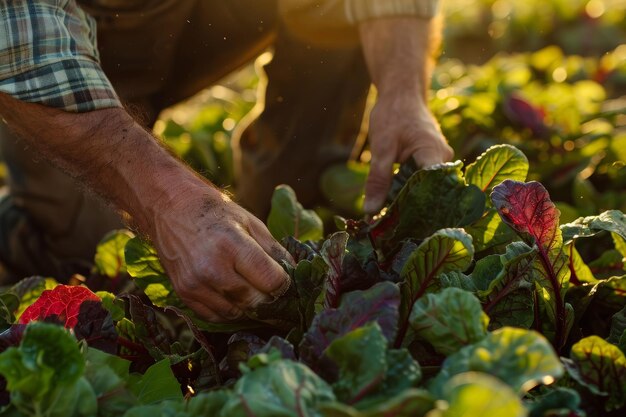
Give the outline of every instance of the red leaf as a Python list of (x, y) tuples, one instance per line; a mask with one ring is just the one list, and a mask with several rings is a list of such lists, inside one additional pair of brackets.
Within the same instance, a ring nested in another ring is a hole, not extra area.
[(558, 351), (562, 348), (566, 340), (572, 312), (568, 310), (564, 300), (569, 274), (567, 255), (563, 251), (563, 242), (559, 224), (560, 212), (552, 202), (547, 191), (542, 184), (534, 181), (526, 183), (509, 180), (505, 180), (494, 188), (491, 197), (493, 203), (504, 222), (516, 231), (528, 245), (536, 244), (539, 254), (540, 268), (534, 268), (540, 276), (539, 284), (552, 295), (548, 299), (548, 306), (554, 318), (555, 332), (555, 346)]
[(491, 197), (494, 204), (504, 222), (524, 237), (531, 237), (535, 241), (530, 243), (536, 243), (540, 250), (544, 250), (548, 252), (562, 243), (559, 228), (559, 211), (550, 199), (548, 192), (541, 183), (535, 181), (526, 183), (509, 180), (505, 180), (493, 190)]
[(44, 291), (38, 299), (24, 311), (24, 313), (20, 316), (19, 323), (26, 324), (32, 321), (43, 320), (52, 316), (57, 318), (64, 323), (66, 328), (73, 328), (77, 323), (81, 305), (85, 301), (89, 300), (94, 301), (101, 301), (99, 297), (85, 287), (75, 286), (59, 285), (53, 289)]

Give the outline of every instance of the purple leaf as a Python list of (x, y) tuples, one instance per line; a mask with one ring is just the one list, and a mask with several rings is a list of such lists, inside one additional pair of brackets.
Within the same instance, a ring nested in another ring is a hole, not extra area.
[(118, 345), (118, 335), (111, 315), (102, 305), (100, 301), (87, 300), (81, 303), (77, 319), (77, 323), (74, 327), (74, 334), (79, 341), (83, 339), (92, 347), (101, 350), (110, 354), (116, 354)]
[(341, 295), (341, 281), (343, 273), (343, 261), (349, 236), (346, 232), (337, 232), (330, 237), (323, 245), (321, 252), (322, 257), (329, 267), (329, 269), (326, 280), (325, 289), (324, 308), (333, 308), (337, 306)]
[(353, 330), (372, 322), (377, 322), (382, 330), (384, 335), (389, 342), (393, 341), (397, 332), (398, 312), (400, 301), (400, 295), (398, 287), (394, 284), (387, 282), (382, 282), (365, 291), (356, 291), (346, 294), (342, 299), (339, 308), (325, 310), (316, 316), (300, 345), (300, 353), (301, 359), (315, 369), (325, 350), (333, 341)]
[(567, 256), (563, 250), (563, 242), (559, 224), (560, 212), (552, 202), (547, 191), (542, 184), (533, 181), (526, 183), (516, 181), (506, 180), (493, 189), (491, 196), (492, 201), (503, 221), (509, 226), (530, 246), (536, 245), (538, 252), (538, 259), (532, 263), (537, 275), (538, 283), (543, 291), (542, 297), (546, 306), (546, 311), (555, 328), (554, 345), (557, 351), (561, 349), (566, 341), (571, 311), (565, 304), (564, 299), (566, 288), (570, 275)]

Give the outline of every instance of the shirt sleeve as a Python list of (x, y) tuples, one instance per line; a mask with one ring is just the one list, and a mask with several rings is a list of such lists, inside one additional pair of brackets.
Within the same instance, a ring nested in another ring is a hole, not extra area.
[(439, 0), (298, 0), (278, 0), (280, 12), (286, 25), (294, 35), (314, 43), (337, 45), (353, 44), (358, 42), (358, 35), (357, 26), (360, 22), (371, 19), (400, 16), (412, 16), (429, 19), (438, 14)]
[(100, 67), (96, 41), (95, 21), (89, 16), (72, 0), (0, 0), (0, 92), (6, 93), (19, 100), (40, 104), (73, 112), (85, 112), (104, 108), (121, 107), (121, 103), (108, 79)]

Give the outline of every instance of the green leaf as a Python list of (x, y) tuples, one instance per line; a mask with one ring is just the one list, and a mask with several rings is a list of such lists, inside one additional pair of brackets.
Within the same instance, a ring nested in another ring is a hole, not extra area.
[(137, 286), (143, 290), (151, 301), (156, 306), (163, 307), (169, 305), (184, 308), (183, 304), (173, 289), (170, 280), (161, 264), (156, 251), (149, 243), (137, 237), (129, 240), (125, 247), (125, 258), (128, 272)]
[(523, 328), (524, 329), (530, 329), (535, 319), (534, 314), (535, 307), (534, 296), (534, 291), (531, 289), (520, 289), (511, 293), (505, 298), (491, 307), (488, 312), (490, 319), (489, 331), (492, 331), (506, 326)]
[(330, 403), (325, 403), (320, 406), (320, 411), (324, 417), (410, 417), (423, 416), (434, 407), (435, 400), (426, 390), (410, 388), (392, 397), (387, 397), (384, 401), (360, 411), (350, 406), (338, 402)]
[(401, 272), (401, 277), (404, 281), (401, 287), (402, 299), (400, 309), (400, 331), (399, 338), (403, 339), (408, 327), (409, 314), (414, 303), (429, 290), (434, 290), (438, 288), (437, 278), (440, 274), (451, 271), (463, 271), (470, 266), (474, 251), (471, 238), (463, 229), (442, 229), (423, 241), (415, 251), (410, 255)]
[(623, 262), (626, 263), (626, 238), (624, 238), (616, 233), (611, 233), (614, 242), (615, 248), (622, 256), (623, 258)]
[(130, 380), (129, 387), (140, 403), (144, 405), (148, 405), (167, 400), (182, 400), (182, 395), (180, 385), (171, 370), (169, 359), (164, 359), (150, 366), (143, 376), (137, 377)]
[(529, 328), (533, 322), (533, 305), (532, 292), (534, 288), (535, 272), (533, 264), (536, 258), (536, 249), (530, 247), (522, 242), (514, 242), (507, 246), (507, 252), (499, 257), (502, 268), (498, 274), (491, 282), (486, 290), (477, 292), (483, 303), (485, 311), (493, 321), (491, 329), (497, 328), (509, 325), (518, 327)]
[(575, 239), (593, 236), (603, 231), (607, 231), (615, 234), (626, 240), (626, 215), (618, 210), (610, 210), (604, 212), (597, 216), (591, 216), (580, 218), (573, 222), (561, 226), (564, 241), (567, 243)]
[(10, 292), (16, 294), (20, 301), (19, 306), (15, 314), (15, 319), (18, 320), (22, 314), (31, 304), (35, 302), (44, 291), (53, 289), (58, 285), (57, 281), (51, 278), (46, 278), (38, 276), (35, 276), (23, 279), (16, 284), (11, 288)]
[(435, 392), (440, 392), (447, 382), (455, 375), (472, 371), (488, 373), (499, 378), (510, 386), (517, 392), (526, 392), (540, 383), (549, 383), (563, 374), (563, 368), (557, 356), (548, 341), (538, 332), (508, 327), (504, 327), (489, 334), (481, 341), (473, 345), (465, 347), (445, 360), (441, 370), (431, 385)]
[(289, 266), (287, 268), (292, 280), (292, 284), (284, 295), (270, 303), (262, 304), (246, 312), (249, 317), (259, 322), (267, 323), (287, 331), (296, 328), (303, 331), (308, 328), (319, 307), (318, 299), (324, 288), (329, 267), (321, 256), (316, 255), (310, 260), (300, 260), (295, 269)]
[(11, 393), (11, 404), (18, 410), (27, 415), (58, 417), (67, 416), (90, 416), (95, 414), (97, 405), (95, 394), (83, 376), (85, 361), (74, 338), (63, 327), (43, 322), (33, 322), (27, 326), (19, 347), (11, 347), (0, 354), (0, 372), (7, 381), (6, 389)]
[(490, 207), (480, 219), (465, 228), (465, 229), (472, 237), (476, 252), (479, 252), (504, 245), (516, 239), (515, 233), (503, 222), (495, 209)]
[(345, 164), (340, 164), (334, 165), (323, 172), (320, 181), (320, 188), (325, 197), (333, 207), (353, 215), (357, 215), (362, 214), (365, 181), (369, 172), (369, 165), (353, 161), (349, 161)]
[(87, 348), (86, 361), (85, 377), (93, 389), (98, 399), (98, 416), (111, 416), (111, 417), (123, 415), (130, 408), (138, 404), (136, 397), (130, 391), (127, 387), (127, 383), (129, 378), (129, 372), (130, 362), (117, 356), (108, 354), (97, 349)]
[(626, 307), (614, 314), (611, 320), (611, 327), (609, 336), (607, 339), (607, 341), (616, 345), (620, 346), (620, 342), (626, 333)]
[(325, 351), (325, 355), (339, 366), (339, 379), (333, 385), (334, 392), (339, 400), (350, 404), (356, 403), (375, 391), (382, 382), (385, 376), (387, 368), (386, 356), (387, 342), (377, 323), (372, 323), (365, 326), (355, 329), (344, 336), (333, 341)]
[(524, 154), (518, 149), (513, 146), (506, 144), (492, 146), (477, 158), (475, 162), (467, 166), (465, 173), (465, 177), (468, 184), (473, 184), (480, 188), (485, 194), (490, 194), (494, 186), (497, 185), (506, 179), (521, 181), (525, 181), (528, 173), (529, 167), (528, 160)]
[(401, 240), (408, 238), (426, 238), (441, 229), (466, 226), (479, 219), (483, 214), (486, 198), (477, 186), (465, 184), (461, 170), (462, 162), (440, 164), (433, 168), (417, 171), (406, 183), (396, 198), (386, 210), (384, 215), (370, 228), (370, 236), (376, 247), (385, 256), (393, 252)]
[(129, 230), (115, 230), (107, 234), (99, 243), (96, 248), (96, 252), (94, 262), (97, 273), (111, 278), (115, 278), (126, 273), (125, 250), (126, 243), (134, 236)]
[[(252, 415), (259, 417), (269, 417), (305, 415), (311, 417), (321, 416), (317, 408), (321, 403), (335, 401), (335, 396), (331, 387), (306, 366), (289, 360), (279, 360), (273, 361), (264, 361), (253, 369), (248, 371), (238, 380), (233, 389), (233, 394), (223, 407), (220, 416), (227, 417), (248, 417)], [(259, 361), (253, 357), (250, 361)]]
[(15, 313), (18, 309), (20, 304), (20, 300), (18, 296), (14, 293), (9, 291), (4, 293), (0, 294), (0, 332), (5, 330), (11, 326), (16, 320)]
[(105, 291), (99, 291), (94, 293), (101, 299), (102, 305), (111, 315), (112, 319), (116, 322), (122, 320), (125, 316), (125, 304), (123, 300), (117, 297), (113, 294), (109, 292)]
[(443, 399), (445, 403), (438, 402), (438, 409), (428, 414), (429, 417), (477, 417), (492, 416), (525, 417), (527, 412), (517, 395), (513, 390), (498, 379), (490, 375), (476, 372), (470, 372), (457, 375), (449, 380), (443, 389)]
[(597, 336), (591, 336), (583, 339), (573, 345), (570, 354), (570, 361), (564, 360), (568, 373), (578, 382), (589, 389), (594, 394), (608, 397), (604, 407), (608, 411), (615, 410), (623, 406), (626, 402), (626, 357), (620, 349)]
[(279, 241), (286, 237), (292, 236), (301, 241), (310, 240), (318, 240), (323, 238), (323, 225), (321, 220), (313, 210), (305, 210), (297, 200), (295, 193), (288, 185), (279, 185), (275, 190), (272, 197), (271, 210), (267, 220), (267, 225), (273, 237)]
[(594, 276), (590, 268), (584, 261), (575, 246), (573, 242), (563, 248), (569, 255), (570, 282), (576, 285), (580, 285), (582, 283), (597, 283), (598, 281)]
[(581, 399), (579, 394), (575, 391), (571, 389), (560, 387), (550, 389), (547, 394), (543, 395), (538, 398), (534, 398), (532, 403), (529, 404), (530, 417), (562, 416), (579, 415), (584, 415), (580, 407)]
[(486, 336), (489, 318), (483, 313), (480, 302), (472, 293), (456, 288), (448, 288), (436, 294), (428, 294), (414, 304), (410, 317), (410, 324), (417, 337), (427, 341), (441, 354), (448, 355), (454, 353), (463, 347), (479, 341)]

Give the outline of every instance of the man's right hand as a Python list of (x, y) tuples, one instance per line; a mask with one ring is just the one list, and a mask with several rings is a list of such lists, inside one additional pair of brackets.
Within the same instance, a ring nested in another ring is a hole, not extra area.
[(175, 288), (183, 300), (202, 318), (212, 321), (225, 321), (238, 317), (244, 310), (283, 293), (289, 287), (289, 278), (277, 261), (282, 259), (292, 262), (291, 257), (272, 237), (264, 224), (235, 203), (171, 155), (121, 108), (102, 109), (85, 113), (73, 113), (20, 101), (0, 92), (0, 117), (4, 118), (11, 129), (35, 149), (105, 198), (119, 209), (129, 213), (138, 230), (151, 239)]
[(209, 187), (199, 185), (197, 191), (189, 190), (178, 198), (166, 202), (157, 210), (154, 225), (153, 242), (178, 294), (185, 303), (204, 319), (214, 322), (223, 322), (239, 318), (245, 310), (260, 303), (270, 301), (284, 293), (290, 285), (290, 279), (278, 261), (283, 260), (293, 262), (288, 252), (275, 240), (262, 222), (224, 195)]

